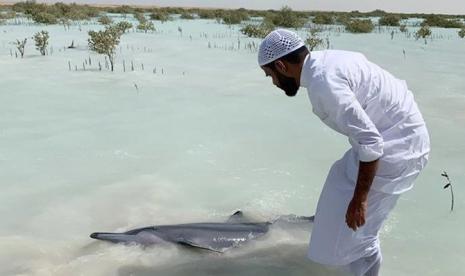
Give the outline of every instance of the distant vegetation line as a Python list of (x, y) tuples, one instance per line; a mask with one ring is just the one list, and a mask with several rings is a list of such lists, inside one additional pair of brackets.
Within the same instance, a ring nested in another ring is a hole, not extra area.
[[(294, 11), (286, 5), (279, 10), (217, 9), (166, 7), (143, 7), (123, 5), (119, 6), (98, 6), (57, 3), (51, 4), (37, 3), (33, 1), (26, 1), (13, 4), (0, 6), (0, 24), (19, 24), (35, 22), (35, 24), (62, 24), (65, 30), (69, 30), (71, 25), (78, 25), (81, 32), (81, 24), (87, 24), (92, 19), (92, 26), (97, 22), (104, 27), (88, 31), (88, 49), (105, 57), (105, 67), (98, 61), (98, 70), (106, 69), (114, 71), (115, 59), (121, 37), (128, 32), (157, 33), (155, 21), (163, 22), (179, 18), (184, 20), (201, 19), (216, 20), (219, 24), (234, 25), (240, 24), (240, 32), (248, 37), (257, 38), (263, 38), (271, 31), (279, 27), (298, 29), (308, 32), (304, 39), (306, 44), (311, 51), (320, 48), (331, 49), (330, 37), (324, 33), (328, 31), (356, 33), (389, 32), (392, 40), (397, 33), (402, 33), (405, 37), (423, 41), (426, 45), (429, 40), (438, 37), (433, 34), (431, 27), (452, 28), (458, 28), (458, 36), (465, 39), (465, 26), (463, 20), (465, 16), (458, 16), (431, 14), (412, 14), (390, 13), (380, 10), (364, 13), (357, 11), (346, 12), (300, 11)], [(53, 53), (53, 47), (48, 47), (50, 37), (47, 30), (41, 30), (33, 35), (36, 48), (43, 56)], [(17, 50), (10, 49), (10, 57), (23, 58), (28, 37), (15, 39), (12, 43)], [(238, 36), (237, 44), (220, 46), (224, 49), (233, 50), (246, 49), (252, 51), (257, 51), (257, 45), (253, 40), (243, 44)], [(423, 20), (414, 21), (413, 25), (417, 26), (414, 32), (410, 32), (404, 19), (419, 18)], [(134, 61), (129, 65), (123, 59), (123, 73), (126, 69), (134, 71)], [(84, 71), (92, 65), (90, 57), (81, 64)], [(63, 50), (76, 48), (73, 40), (68, 48), (64, 46)], [(216, 43), (208, 42), (208, 48), (217, 48)], [(182, 26), (178, 26), (179, 36), (183, 36)], [(68, 70), (72, 70), (71, 61), (68, 61)], [(112, 14), (120, 14), (121, 18), (116, 19)], [(74, 63), (74, 70), (77, 71), (77, 65)], [(156, 66), (152, 72), (156, 74)], [(165, 74), (162, 67), (161, 73)]]
[[(31, 18), (35, 23), (52, 24), (60, 24), (67, 25), (70, 21), (89, 20), (96, 18), (103, 25), (109, 25), (113, 22), (106, 14), (112, 13), (130, 15), (139, 21), (137, 29), (145, 32), (153, 30), (154, 26), (151, 20), (167, 21), (172, 19), (174, 14), (183, 19), (193, 19), (197, 18), (208, 19), (214, 19), (221, 23), (231, 25), (240, 24), (246, 21), (241, 31), (251, 37), (263, 37), (271, 30), (277, 27), (294, 28), (301, 28), (310, 23), (318, 25), (342, 25), (348, 33), (370, 33), (376, 26), (398, 26), (403, 33), (406, 29), (406, 25), (401, 23), (403, 19), (414, 18), (424, 19), (419, 25), (428, 29), (429, 27), (460, 28), (462, 35), (465, 31), (464, 21), (465, 15), (450, 15), (415, 13), (389, 13), (382, 10), (376, 10), (369, 12), (361, 12), (357, 11), (345, 12), (323, 11), (294, 11), (286, 6), (278, 10), (223, 9), (192, 8), (170, 7), (147, 7), (123, 5), (119, 6), (98, 6), (57, 3), (51, 4), (37, 3), (33, 1), (26, 1), (8, 5), (0, 6), (0, 24), (6, 20), (20, 16)], [(378, 18), (377, 24), (373, 22), (373, 18)], [(251, 18), (256, 22), (249, 22)]]
[[(242, 8), (238, 9), (222, 9), (200, 8), (164, 7), (152, 8), (154, 7), (132, 6), (127, 5), (115, 6), (105, 6), (81, 5), (74, 3), (70, 4), (66, 4), (59, 2), (52, 4), (37, 3), (34, 1), (26, 1), (13, 4), (0, 4), (0, 10), (12, 10), (18, 12), (23, 12), (32, 15), (42, 12), (50, 14), (56, 17), (67, 17), (70, 19), (86, 19), (96, 16), (101, 12), (128, 14), (140, 12), (145, 13), (158, 12), (162, 12), (170, 14), (182, 14), (186, 13), (197, 14), (201, 17), (205, 17), (214, 18), (220, 16), (225, 13), (246, 13), (250, 16), (255, 17), (270, 17), (271, 14), (276, 14), (280, 10), (251, 10)], [(443, 19), (465, 19), (465, 15), (425, 14), (427, 13), (392, 13), (377, 9), (373, 11), (367, 12), (354, 11), (348, 12), (322, 11), (292, 11), (297, 16), (308, 17), (322, 15), (330, 16), (335, 18), (340, 16), (357, 17), (380, 17), (388, 15), (395, 15), (402, 19), (411, 18), (421, 18), (426, 19), (434, 15)]]

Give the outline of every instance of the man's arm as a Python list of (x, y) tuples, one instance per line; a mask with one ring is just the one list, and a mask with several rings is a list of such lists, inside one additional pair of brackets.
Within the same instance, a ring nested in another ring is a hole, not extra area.
[(360, 227), (365, 224), (365, 218), (367, 206), (367, 201), (369, 192), (378, 167), (378, 159), (373, 161), (368, 162), (364, 162), (360, 161), (359, 165), (359, 169), (356, 186), (354, 192), (353, 197), (348, 206), (346, 217), (346, 222), (348, 226), (355, 231)]
[(342, 75), (338, 70), (330, 74), (326, 74), (320, 82), (314, 83), (314, 90), (319, 91), (316, 95), (318, 103), (323, 115), (327, 115), (324, 121), (331, 127), (337, 131), (347, 136), (359, 160), (359, 169), (356, 186), (353, 197), (348, 207), (346, 215), (346, 222), (354, 231), (365, 223), (365, 215), (367, 207), (367, 197), (377, 170), (378, 162), (377, 160), (383, 156), (384, 143), (383, 138), (369, 116), (367, 114), (351, 89), (346, 76)]

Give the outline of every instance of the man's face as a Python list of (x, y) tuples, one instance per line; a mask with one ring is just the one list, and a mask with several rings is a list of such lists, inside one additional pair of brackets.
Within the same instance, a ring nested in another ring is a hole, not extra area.
[(279, 72), (275, 69), (272, 69), (268, 67), (261, 67), (264, 71), (267, 77), (270, 76), (272, 77), (273, 84), (279, 88), (284, 91), (287, 96), (292, 97), (296, 95), (299, 88), (298, 84), (294, 78), (288, 77)]

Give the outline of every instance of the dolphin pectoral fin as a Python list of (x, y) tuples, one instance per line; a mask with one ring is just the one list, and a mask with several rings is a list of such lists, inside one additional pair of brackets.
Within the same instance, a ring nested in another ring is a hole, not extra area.
[(182, 240), (178, 240), (177, 242), (178, 244), (191, 247), (196, 248), (207, 250), (219, 253), (224, 253), (225, 250), (224, 249), (222, 250), (218, 249), (208, 246), (202, 245), (188, 240), (184, 240), (184, 239)]

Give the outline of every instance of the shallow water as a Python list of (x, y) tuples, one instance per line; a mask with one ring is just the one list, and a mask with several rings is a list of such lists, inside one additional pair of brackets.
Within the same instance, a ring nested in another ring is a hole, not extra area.
[[(264, 221), (280, 214), (312, 215), (328, 168), (349, 146), (345, 138), (328, 129), (313, 114), (304, 90), (291, 100), (274, 87), (257, 65), (255, 52), (242, 47), (250, 42), (260, 42), (242, 36), (236, 27), (230, 27), (206, 20), (176, 20), (164, 24), (156, 23), (157, 32), (148, 34), (131, 32), (122, 37), (114, 72), (98, 69), (98, 60), (104, 65), (104, 58), (87, 50), (87, 30), (101, 28), (93, 24), (74, 25), (66, 32), (62, 26), (41, 26), (32, 24), (0, 25), (0, 212), (0, 275), (258, 275), (327, 275), (333, 273), (305, 260), (308, 233), (293, 234), (282, 231), (271, 233), (267, 238), (222, 255), (200, 253), (175, 247), (146, 249), (92, 242), (88, 236), (93, 231), (120, 231), (148, 225), (206, 221), (222, 221), (238, 208)], [(359, 51), (398, 77), (406, 80), (414, 93), (431, 133), (432, 149), (429, 165), (418, 179), (415, 189), (404, 195), (381, 232), (384, 260), (382, 275), (462, 275), (465, 271), (464, 202), (463, 169), (465, 149), (465, 40), (457, 38), (456, 30), (433, 29), (433, 33), (443, 35), (425, 44), (397, 33), (391, 41), (390, 30), (362, 35), (328, 33), (332, 48)], [(29, 40), (24, 60), (10, 56), (11, 42), (18, 38), (30, 37), (41, 29), (49, 30), (51, 39), (50, 55), (42, 57)], [(449, 212), (450, 192), (442, 189), (445, 180), (439, 175), (444, 169), (451, 175), (456, 197), (454, 213)], [(93, 65), (82, 70), (82, 62), (90, 57)], [(63, 50), (73, 39), (79, 48)], [(136, 68), (131, 72), (131, 60)], [(123, 73), (123, 59), (127, 69)]]

